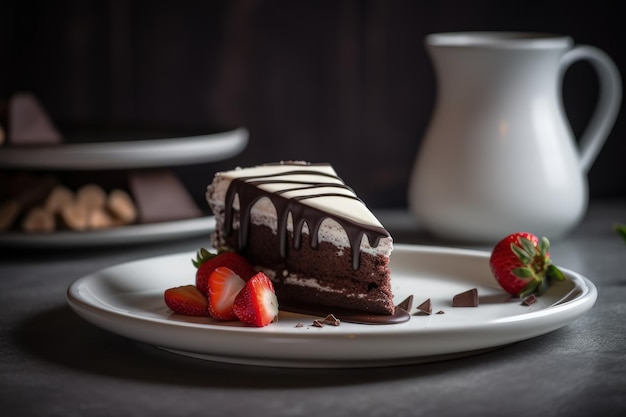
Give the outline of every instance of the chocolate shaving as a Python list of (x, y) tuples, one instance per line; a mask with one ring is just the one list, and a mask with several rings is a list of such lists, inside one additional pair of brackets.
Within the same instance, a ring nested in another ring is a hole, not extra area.
[(476, 287), (458, 294), (453, 297), (453, 307), (476, 307), (479, 305), (478, 294)]
[(298, 328), (299, 328), (303, 327), (303, 323), (300, 322), (296, 324), (295, 327)]
[(324, 327), (324, 323), (322, 321), (315, 319), (312, 324), (315, 327)]
[(446, 313), (442, 310), (440, 310), (435, 314), (442, 315), (440, 314), (444, 314)]
[(57, 145), (63, 142), (63, 137), (40, 101), (34, 94), (24, 92), (22, 93), (17, 93), (10, 98), (8, 102), (7, 121), (7, 136), (10, 143), (17, 145)]
[(413, 295), (409, 295), (406, 299), (396, 306), (396, 308), (400, 308), (407, 312), (410, 312), (411, 308), (412, 310), (413, 300)]
[(128, 181), (130, 194), (134, 197), (135, 201), (138, 221), (142, 223), (155, 223), (173, 221), (200, 217), (202, 212), (181, 180), (173, 170), (166, 168), (160, 169), (153, 169), (132, 171), (128, 173)]
[(340, 321), (340, 320), (336, 318), (333, 314), (329, 314), (329, 315), (325, 317), (322, 321), (323, 325), (324, 324), (335, 326), (339, 326), (341, 322)]
[(432, 313), (432, 308), (431, 299), (429, 298), (426, 300), (417, 307), (418, 311), (416, 314), (425, 313), (423, 314), (431, 315)]
[(523, 305), (529, 306), (537, 302), (537, 299), (535, 295), (533, 294), (531, 294), (525, 298), (521, 303)]

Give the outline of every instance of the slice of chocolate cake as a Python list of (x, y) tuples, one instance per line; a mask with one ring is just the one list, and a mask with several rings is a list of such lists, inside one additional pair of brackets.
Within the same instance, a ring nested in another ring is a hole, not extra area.
[(212, 237), (212, 244), (218, 250), (234, 250), (244, 255), (249, 261), (262, 270), (272, 279), (281, 306), (306, 305), (324, 306), (330, 314), (342, 309), (358, 310), (370, 315), (394, 315), (394, 306), (388, 264), (392, 248), (392, 238), (366, 206), (340, 178), (330, 164), (312, 164), (304, 162), (281, 162), (217, 173), (207, 190), (207, 200), (216, 218), (216, 229)]

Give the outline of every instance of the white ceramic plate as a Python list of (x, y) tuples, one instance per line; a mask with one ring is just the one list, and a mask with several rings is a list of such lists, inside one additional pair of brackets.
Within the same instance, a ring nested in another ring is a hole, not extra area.
[(202, 235), (208, 235), (215, 227), (215, 219), (213, 215), (203, 217), (160, 223), (132, 225), (100, 230), (79, 232), (69, 231), (63, 231), (48, 233), (0, 232), (0, 246), (9, 247), (23, 247), (34, 248), (38, 247), (51, 248), (118, 245), (142, 243)]
[(131, 169), (166, 166), (174, 166), (219, 161), (236, 155), (246, 148), (248, 140), (248, 131), (243, 127), (222, 132), (203, 135), (165, 139), (87, 143), (70, 143), (61, 145), (18, 147), (0, 147), (0, 168), (68, 170)]
[[(312, 316), (281, 312), (278, 321), (263, 328), (248, 327), (238, 322), (219, 323), (207, 318), (194, 318), (171, 314), (163, 300), (163, 291), (171, 287), (194, 282), (193, 253), (178, 254), (136, 261), (108, 268), (79, 279), (70, 286), (67, 293), (68, 302), (74, 311), (91, 323), (118, 334), (178, 353), (200, 358), (231, 363), (289, 367), (368, 367), (419, 363), (466, 355), (502, 346), (544, 334), (568, 324), (591, 308), (597, 297), (596, 287), (587, 279), (574, 271), (564, 270), (568, 280), (556, 284), (534, 304), (525, 307), (518, 301), (507, 301), (508, 297), (496, 284), (489, 271), (488, 253), (445, 248), (396, 245), (392, 260), (392, 283), (397, 303), (413, 294), (416, 306), (429, 297), (433, 306), (433, 315), (412, 315), (408, 322), (390, 325), (361, 325), (342, 322), (340, 326), (313, 327)], [(474, 287), (478, 288), (480, 303), (478, 307), (454, 308), (451, 303), (453, 295)]]

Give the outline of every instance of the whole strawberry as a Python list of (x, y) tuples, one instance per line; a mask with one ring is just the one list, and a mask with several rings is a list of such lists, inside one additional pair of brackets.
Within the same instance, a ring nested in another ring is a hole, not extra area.
[(489, 264), (494, 277), (503, 289), (510, 294), (524, 298), (531, 294), (543, 295), (553, 280), (564, 280), (564, 275), (551, 261), (549, 251), (550, 242), (544, 236), (540, 239), (531, 233), (523, 232), (517, 232), (509, 235), (496, 244), (491, 254)]

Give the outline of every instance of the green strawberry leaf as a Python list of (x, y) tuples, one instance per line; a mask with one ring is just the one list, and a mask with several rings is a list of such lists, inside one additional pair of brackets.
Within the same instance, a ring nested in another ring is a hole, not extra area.
[(544, 257), (546, 257), (548, 253), (550, 245), (550, 244), (549, 240), (545, 237), (542, 237), (540, 241), (539, 247), (541, 255)]
[(204, 248), (200, 248), (202, 249), (199, 249), (196, 255), (196, 259), (191, 260), (193, 265), (197, 268), (205, 262), (213, 258), (217, 255), (210, 252), (206, 249)]
[(533, 272), (530, 268), (526, 267), (519, 267), (511, 270), (512, 273), (516, 276), (520, 278), (528, 278), (534, 276)]
[(546, 272), (546, 276), (548, 280), (564, 281), (565, 280), (565, 276), (561, 270), (559, 268), (552, 264), (551, 264), (547, 266)]
[(535, 292), (536, 292), (539, 282), (535, 280), (533, 280), (519, 293), (519, 298), (524, 298)]
[(544, 294), (546, 292), (550, 285), (549, 281), (546, 279), (542, 280), (538, 286), (537, 291), (537, 295), (540, 296)]
[(528, 265), (532, 262), (533, 258), (533, 256), (527, 252), (521, 247), (514, 244), (511, 244), (510, 248), (523, 265)]
[(534, 244), (530, 239), (525, 238), (521, 238), (519, 239), (520, 243), (526, 252), (531, 258), (536, 254), (537, 250), (536, 246)]
[(616, 224), (615, 226), (614, 224), (614, 229), (618, 234), (620, 236), (624, 239), (625, 243), (626, 241), (626, 224)]

